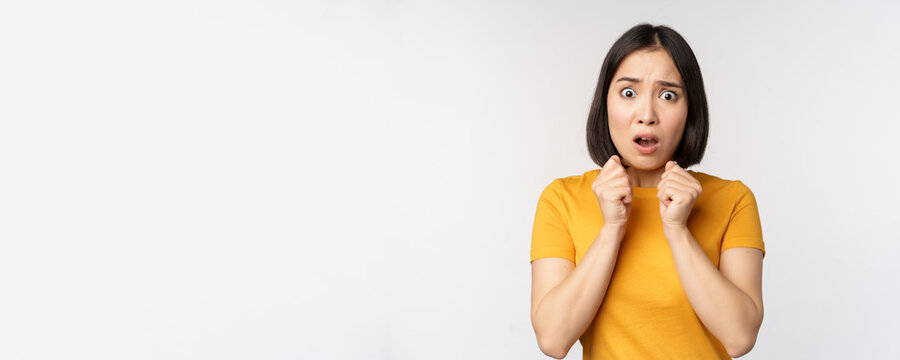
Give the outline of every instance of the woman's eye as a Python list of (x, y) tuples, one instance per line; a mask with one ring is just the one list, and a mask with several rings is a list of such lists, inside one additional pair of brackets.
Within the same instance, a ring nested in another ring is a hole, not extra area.
[(666, 91), (661, 94), (661, 98), (665, 99), (666, 100), (674, 100), (677, 98), (677, 94), (671, 91)]
[(633, 89), (629, 88), (626, 88), (621, 91), (621, 95), (625, 96), (626, 97), (631, 97), (635, 96), (635, 93)]

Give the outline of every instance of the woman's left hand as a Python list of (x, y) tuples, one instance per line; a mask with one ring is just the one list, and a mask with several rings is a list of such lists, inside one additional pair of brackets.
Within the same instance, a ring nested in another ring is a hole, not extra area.
[(673, 161), (669, 161), (657, 187), (658, 189), (657, 197), (660, 201), (660, 212), (663, 228), (686, 228), (688, 218), (695, 202), (702, 192), (702, 187), (700, 182)]

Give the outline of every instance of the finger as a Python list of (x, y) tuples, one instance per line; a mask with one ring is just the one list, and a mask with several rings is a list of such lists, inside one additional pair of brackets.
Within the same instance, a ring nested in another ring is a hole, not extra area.
[(622, 167), (620, 163), (619, 163), (616, 155), (614, 155), (609, 158), (607, 162), (603, 165), (602, 170), (605, 173), (611, 173), (614, 169)]
[(618, 155), (614, 155), (619, 166), (623, 168), (623, 169), (627, 169), (630, 165), (624, 164), (624, 160)]
[(670, 169), (670, 172), (675, 172), (685, 174), (687, 175), (688, 174), (686, 170), (687, 169), (685, 169), (673, 162), (673, 164)]
[(688, 184), (693, 182), (689, 180), (694, 178), (688, 174), (685, 174), (674, 170), (674, 168), (661, 176), (661, 181), (673, 181)]
[(673, 161), (668, 161), (666, 164), (666, 169), (664, 172), (664, 174), (672, 172), (682, 172), (686, 173), (686, 171), (675, 162)]
[(665, 171), (663, 175), (667, 175), (670, 176), (675, 174), (679, 175), (683, 175), (690, 176), (685, 170), (675, 165), (676, 166), (672, 166), (669, 170)]
[(605, 183), (616, 179), (622, 176), (623, 170), (615, 166), (611, 165), (607, 165), (602, 168), (600, 173), (594, 183)]
[(689, 175), (678, 175), (677, 178), (678, 183), (684, 186), (685, 188), (690, 189), (698, 195), (702, 192), (702, 186), (699, 181), (693, 177)]
[(697, 180), (685, 170), (676, 164), (677, 165), (673, 165), (661, 175), (661, 179), (676, 178), (689, 183), (695, 183), (699, 186), (699, 181)]
[(622, 158), (618, 155), (614, 155), (615, 157), (616, 163), (618, 167), (623, 169), (623, 170), (628, 167), (624, 165)]
[(674, 183), (670, 183), (667, 187), (663, 194), (663, 199), (671, 199), (672, 201), (679, 202), (688, 201), (692, 198), (694, 193), (693, 190), (680, 184)]
[(630, 184), (630, 180), (627, 172), (625, 170), (631, 165), (625, 165), (622, 161), (621, 157), (617, 155), (615, 155), (615, 156), (620, 169), (621, 168), (625, 178), (628, 179), (628, 183)]
[(607, 178), (611, 178), (626, 175), (624, 169), (621, 164), (621, 160), (617, 155), (613, 155), (604, 166), (603, 171), (606, 174)]
[(667, 180), (665, 179), (661, 181), (660, 182), (657, 187), (658, 189), (656, 196), (658, 200), (668, 206), (668, 198), (664, 196), (667, 192)]
[(618, 156), (619, 155), (612, 155), (608, 160), (604, 166), (609, 165), (613, 163), (619, 162), (620, 160)]
[(675, 167), (673, 167), (672, 170), (665, 174), (661, 177), (663, 180), (667, 180), (679, 183), (686, 187), (695, 189), (698, 191), (702, 192), (702, 186), (699, 181), (693, 176), (686, 171), (680, 168), (679, 167), (677, 171)]
[(657, 194), (657, 198), (661, 201), (667, 201), (671, 193), (671, 189), (673, 184), (672, 180), (667, 178), (661, 181), (660, 182), (657, 187), (658, 189)]
[(608, 200), (616, 201), (629, 202), (631, 201), (630, 188), (620, 187), (622, 186), (613, 187), (609, 188), (608, 196), (609, 196)]
[(612, 158), (614, 162), (614, 166), (618, 168), (622, 168), (623, 167), (622, 163), (622, 159), (617, 155), (613, 155)]
[(612, 172), (613, 174), (615, 160), (611, 156), (602, 166), (600, 172), (594, 182), (595, 183), (603, 182), (610, 178)]
[(658, 201), (659, 200), (660, 204), (665, 205), (667, 208), (673, 200), (672, 201), (672, 196), (667, 188), (666, 189), (662, 188), (658, 191), (657, 196)]
[(629, 204), (632, 202), (633, 198), (632, 192), (630, 186), (625, 186), (620, 188), (621, 190), (620, 194), (617, 198), (625, 204)]

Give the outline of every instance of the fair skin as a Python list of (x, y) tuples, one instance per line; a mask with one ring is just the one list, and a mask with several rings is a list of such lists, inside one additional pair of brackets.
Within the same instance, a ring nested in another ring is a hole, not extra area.
[[(541, 351), (549, 356), (562, 359), (590, 324), (600, 307), (615, 266), (619, 245), (624, 236), (630, 210), (633, 186), (657, 188), (664, 235), (668, 241), (683, 290), (698, 317), (712, 334), (721, 342), (732, 357), (739, 357), (750, 351), (754, 345), (763, 317), (762, 286), (762, 254), (759, 249), (742, 247), (727, 249), (721, 253), (718, 269), (692, 236), (686, 224), (694, 203), (702, 191), (699, 181), (678, 165), (671, 161), (683, 134), (687, 113), (687, 100), (680, 74), (668, 53), (663, 48), (635, 51), (623, 60), (612, 79), (607, 100), (610, 133), (614, 144), (623, 158), (615, 155), (608, 160), (592, 186), (602, 213), (604, 225), (576, 268), (571, 260), (560, 258), (541, 258), (532, 262), (532, 321)], [(659, 138), (659, 147), (651, 155), (638, 152), (633, 140), (635, 134), (651, 133)]]

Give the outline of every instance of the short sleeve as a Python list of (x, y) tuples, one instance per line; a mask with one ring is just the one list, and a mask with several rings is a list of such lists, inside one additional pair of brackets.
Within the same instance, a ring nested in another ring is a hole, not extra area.
[(534, 220), (530, 256), (532, 262), (538, 258), (553, 257), (565, 258), (575, 262), (575, 248), (565, 218), (565, 207), (559, 192), (560, 179), (554, 179), (542, 192), (538, 201)]
[(723, 236), (721, 247), (721, 251), (737, 247), (748, 247), (760, 249), (765, 257), (765, 250), (760, 219), (756, 200), (754, 195), (750, 189), (738, 179), (736, 186), (736, 204), (732, 212), (729, 223)]

